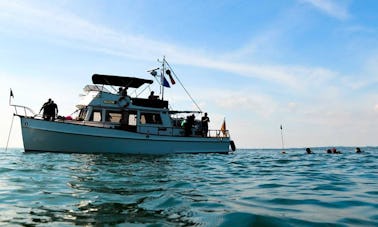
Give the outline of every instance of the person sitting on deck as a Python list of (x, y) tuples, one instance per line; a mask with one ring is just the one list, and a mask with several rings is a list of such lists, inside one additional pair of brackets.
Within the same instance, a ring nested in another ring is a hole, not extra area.
[(126, 87), (122, 88), (124, 87), (119, 87), (118, 94), (119, 95), (122, 97), (119, 99), (125, 98), (127, 95), (127, 90), (128, 88)]
[(148, 99), (153, 100), (157, 100), (159, 96), (155, 95), (154, 96), (154, 91), (151, 91), (150, 95), (149, 95)]

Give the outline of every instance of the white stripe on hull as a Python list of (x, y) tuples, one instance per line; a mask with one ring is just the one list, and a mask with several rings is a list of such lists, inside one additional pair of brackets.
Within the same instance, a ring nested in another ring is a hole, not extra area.
[(25, 151), (41, 151), (60, 152), (83, 153), (114, 153), (137, 154), (156, 154), (179, 153), (206, 153), (215, 152), (224, 153), (229, 152), (229, 138), (180, 137), (149, 135), (119, 130), (79, 125), (67, 123), (46, 121), (35, 119), (21, 117), (22, 133)]

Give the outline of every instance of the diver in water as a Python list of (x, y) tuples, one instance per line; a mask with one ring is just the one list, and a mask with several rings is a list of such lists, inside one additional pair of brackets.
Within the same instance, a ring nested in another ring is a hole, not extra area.
[(361, 149), (358, 147), (355, 148), (355, 153), (362, 153)]
[(306, 153), (309, 154), (314, 154), (310, 148), (306, 148)]

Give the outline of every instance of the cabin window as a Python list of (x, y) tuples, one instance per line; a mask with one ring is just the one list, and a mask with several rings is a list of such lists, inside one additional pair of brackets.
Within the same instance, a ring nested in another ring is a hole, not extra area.
[(119, 123), (120, 121), (120, 126), (119, 128), (123, 130), (132, 131), (136, 132), (137, 128), (136, 124), (137, 122), (137, 112), (135, 111), (122, 111), (120, 114), (120, 118)]
[(105, 114), (105, 121), (115, 123), (119, 123), (121, 119), (122, 115), (121, 112), (112, 111), (108, 111), (108, 109)]
[(93, 111), (89, 120), (92, 121), (100, 122), (102, 118), (101, 117), (101, 110), (93, 110)]
[(129, 112), (129, 116), (128, 120), (129, 118), (128, 125), (131, 126), (136, 126), (137, 124), (137, 113), (135, 112)]
[(141, 112), (140, 116), (140, 120), (141, 124), (162, 124), (162, 120), (160, 114), (161, 113), (151, 113)]
[(87, 108), (82, 108), (84, 109), (81, 109), (79, 114), (77, 118), (77, 120), (80, 120), (81, 121), (85, 119), (87, 112)]

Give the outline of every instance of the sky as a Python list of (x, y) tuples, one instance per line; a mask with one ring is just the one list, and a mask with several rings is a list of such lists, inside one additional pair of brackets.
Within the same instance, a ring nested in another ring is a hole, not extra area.
[[(157, 60), (165, 57), (187, 89), (203, 111), (208, 112), (210, 119), (210, 128), (219, 130), (224, 119), (237, 148), (260, 148), (346, 146), (378, 146), (378, 13), (378, 0), (283, 0), (279, 1), (235, 0), (208, 0), (204, 1), (188, 0), (177, 1), (171, 0), (58, 0), (45, 1), (31, 0), (0, 0), (0, 106), (0, 147), (5, 147), (10, 132), (9, 147), (23, 147), (18, 117), (11, 125), (13, 110), (8, 104), (11, 87), (14, 94), (13, 103), (27, 106), (38, 112), (41, 106), (50, 97), (58, 104), (60, 115), (69, 115), (74, 111), (83, 87), (91, 82), (91, 76), (95, 73), (130, 76), (152, 79), (146, 71), (161, 66)], [(193, 105), (180, 86), (176, 84), (165, 90), (165, 97), (175, 109), (195, 109)], [(159, 91), (156, 85), (150, 89)]]

